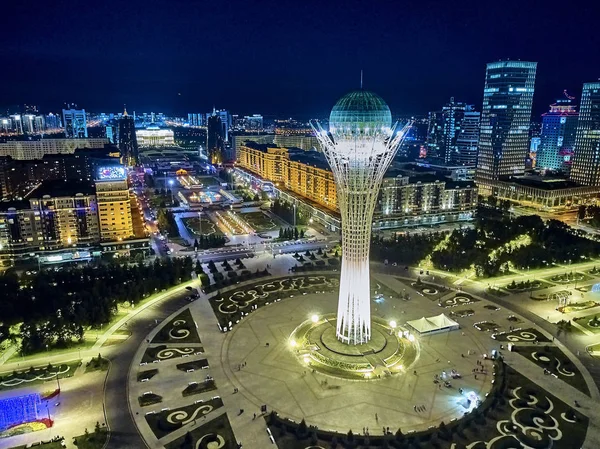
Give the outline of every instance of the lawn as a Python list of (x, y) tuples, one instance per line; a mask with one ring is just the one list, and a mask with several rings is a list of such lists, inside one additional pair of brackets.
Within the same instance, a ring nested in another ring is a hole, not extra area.
[(449, 298), (442, 300), (438, 302), (441, 307), (446, 308), (451, 308), (456, 306), (469, 305), (480, 301), (467, 294), (463, 293), (457, 293), (453, 298)]
[(54, 381), (58, 377), (59, 379), (72, 377), (78, 366), (82, 361), (78, 360), (56, 366), (49, 365), (38, 367), (32, 367), (26, 370), (0, 373), (0, 391), (29, 386), (49, 381)]
[(81, 435), (74, 438), (76, 442), (76, 447), (79, 449), (102, 449), (105, 443), (109, 433), (105, 430), (101, 430), (98, 434), (96, 432), (92, 432), (87, 435)]
[(198, 217), (187, 217), (181, 219), (184, 225), (190, 234), (195, 238), (199, 237), (201, 235), (208, 235), (223, 236), (223, 234), (216, 224), (210, 220), (202, 216), (201, 223), (201, 228), (202, 234), (200, 234), (200, 223)]
[(261, 211), (255, 212), (249, 212), (241, 214), (243, 219), (258, 233), (262, 232), (273, 231), (287, 226), (285, 223), (275, 216), (268, 216), (265, 212)]
[(137, 381), (140, 382), (145, 379), (149, 380), (154, 377), (158, 373), (159, 369), (151, 369), (149, 370), (143, 371), (138, 373), (137, 376)]
[(108, 370), (110, 364), (109, 360), (98, 355), (97, 357), (93, 357), (86, 365), (85, 373), (96, 371), (104, 371)]
[(173, 318), (165, 325), (161, 329), (152, 340), (151, 343), (201, 343), (200, 339), (197, 332), (196, 325), (189, 309), (187, 309), (182, 312)]

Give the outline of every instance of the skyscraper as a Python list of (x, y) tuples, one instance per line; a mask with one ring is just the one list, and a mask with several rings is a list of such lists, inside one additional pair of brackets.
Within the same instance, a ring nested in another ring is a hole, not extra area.
[(329, 134), (317, 124), (315, 131), (333, 173), (342, 222), (342, 260), (336, 329), (336, 336), (341, 342), (352, 345), (367, 343), (371, 337), (369, 258), (372, 218), (383, 176), (390, 164), (410, 126), (407, 125), (396, 133), (393, 127), (390, 109), (380, 96), (362, 89), (347, 94), (336, 103), (330, 114)]
[(600, 81), (596, 82), (584, 83), (583, 88), (579, 114), (579, 118), (576, 135), (574, 154), (574, 158), (571, 170), (571, 180), (587, 186), (600, 186)]
[(439, 157), (444, 164), (456, 161), (458, 154), (456, 143), (456, 139), (460, 131), (466, 105), (463, 103), (455, 102), (454, 97), (451, 97), (449, 102), (443, 107), (441, 115), (442, 121), (442, 137)]
[(135, 130), (135, 122), (133, 117), (128, 114), (125, 108), (123, 115), (119, 120), (119, 129), (118, 144), (124, 165), (136, 165), (138, 158), (138, 148)]
[(557, 100), (554, 104), (550, 105), (550, 111), (542, 115), (542, 128), (536, 160), (536, 167), (541, 169), (562, 170), (566, 172), (570, 170), (571, 159), (573, 154), (578, 120), (578, 115), (573, 99), (564, 91), (565, 96)]
[(515, 175), (520, 175), (524, 173), (525, 161), (529, 146), (528, 137), (537, 63), (520, 61), (501, 61), (487, 64), (480, 129), (479, 150), (476, 178), (481, 192), (488, 195), (492, 193), (492, 184), (502, 176)]
[(64, 130), (67, 138), (88, 138), (87, 129), (86, 114), (84, 109), (76, 109), (76, 105), (75, 108), (71, 107), (68, 109), (62, 109)]
[(479, 139), (480, 113), (475, 111), (473, 105), (466, 105), (460, 129), (457, 133), (456, 141), (457, 157), (458, 164), (476, 166), (477, 160)]
[(224, 124), (223, 124), (219, 115), (212, 115), (208, 117), (207, 128), (207, 146), (206, 150), (208, 159), (211, 164), (218, 164), (223, 162), (223, 157), (225, 137)]

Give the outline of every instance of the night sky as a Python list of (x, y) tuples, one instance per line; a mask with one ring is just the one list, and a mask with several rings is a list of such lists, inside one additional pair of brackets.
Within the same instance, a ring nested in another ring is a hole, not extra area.
[(388, 102), (394, 114), (422, 114), (439, 108), (451, 97), (474, 104), (480, 110), (486, 62), (507, 58), (539, 61), (533, 110), (539, 115), (565, 88), (579, 98), (582, 82), (600, 79), (600, 1), (503, 0), (466, 2), (417, 0), (413, 1), (346, 0), (342, 1), (187, 0), (68, 1), (37, 1), (29, 2), (9, 1), (2, 5), (3, 29), (0, 51), (0, 105), (39, 104), (43, 111), (58, 110), (66, 100), (96, 112), (119, 111), (126, 102), (129, 110), (176, 113), (205, 112), (215, 106), (243, 114), (317, 116), (327, 113), (337, 98), (347, 91), (359, 87), (360, 69), (364, 69), (365, 88), (376, 91)]

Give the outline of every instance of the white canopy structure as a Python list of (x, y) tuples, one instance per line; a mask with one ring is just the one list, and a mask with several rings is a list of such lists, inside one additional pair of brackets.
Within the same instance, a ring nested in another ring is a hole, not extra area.
[(424, 317), (420, 319), (409, 321), (405, 324), (421, 335), (428, 334), (451, 331), (459, 328), (459, 323), (449, 318), (443, 313), (439, 315), (431, 317)]

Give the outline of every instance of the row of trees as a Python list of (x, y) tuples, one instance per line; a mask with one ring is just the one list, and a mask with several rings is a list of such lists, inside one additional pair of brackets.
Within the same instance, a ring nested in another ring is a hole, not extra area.
[(173, 212), (169, 210), (165, 209), (159, 209), (157, 216), (158, 225), (161, 230), (168, 232), (169, 236), (174, 237), (179, 236), (179, 230)]
[[(277, 199), (272, 202), (271, 209), (273, 213), (281, 218), (288, 223), (292, 223), (296, 225), (307, 225), (309, 217), (305, 213), (301, 212), (299, 208), (288, 202), (278, 199)], [(296, 216), (294, 221), (294, 212)]]
[(587, 238), (585, 232), (573, 229), (563, 222), (555, 220), (544, 221), (537, 215), (517, 217), (513, 219), (505, 216), (497, 217), (483, 215), (478, 221), (474, 229), (456, 230), (452, 233), (443, 247), (438, 249), (431, 254), (431, 260), (435, 267), (452, 271), (460, 271), (473, 266), (477, 275), (490, 277), (506, 273), (512, 265), (520, 269), (545, 267), (553, 263), (576, 262), (583, 258), (598, 257), (600, 253), (600, 242)]
[(220, 247), (224, 246), (227, 240), (226, 240), (225, 236), (221, 235), (211, 234), (206, 235), (202, 235), (194, 240), (194, 250), (213, 248)]
[(284, 240), (290, 240), (294, 239), (295, 240), (304, 238), (305, 233), (303, 229), (298, 230), (298, 228), (297, 227), (291, 228), (284, 228), (280, 227), (279, 231), (279, 235), (278, 238)]
[(415, 265), (425, 258), (444, 237), (443, 233), (436, 232), (427, 234), (394, 234), (390, 239), (386, 239), (380, 236), (374, 235), (371, 242), (371, 257), (375, 260), (383, 261), (386, 260), (391, 263), (395, 262), (400, 264), (411, 265)]
[(69, 267), (59, 271), (52, 270), (42, 271), (32, 277), (21, 278), (12, 271), (0, 276), (0, 288), (3, 293), (0, 297), (0, 337), (16, 339), (19, 328), (22, 341), (22, 353), (29, 353), (56, 346), (64, 346), (81, 339), (85, 328), (98, 327), (109, 322), (116, 312), (119, 303), (126, 302), (134, 305), (147, 296), (190, 279), (193, 267), (192, 259), (188, 257), (179, 259), (156, 259), (154, 263), (149, 265), (138, 264), (126, 265), (90, 265), (83, 267)]

